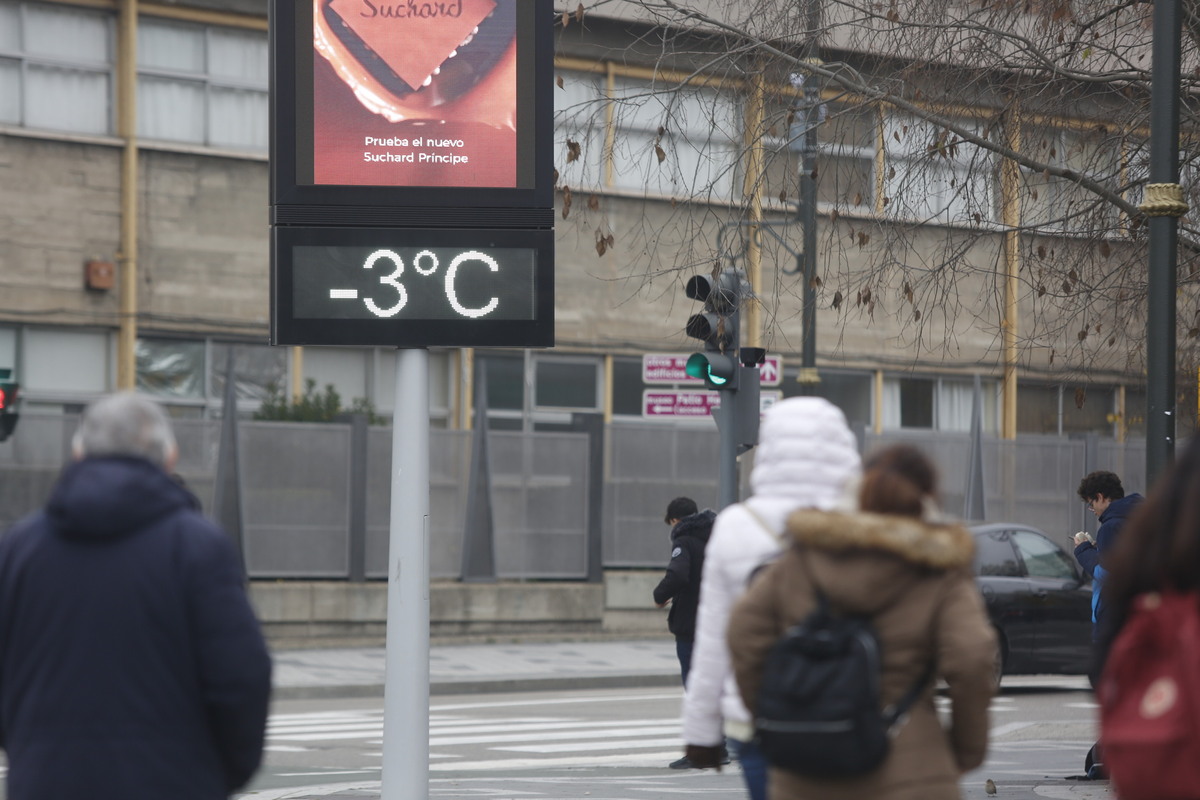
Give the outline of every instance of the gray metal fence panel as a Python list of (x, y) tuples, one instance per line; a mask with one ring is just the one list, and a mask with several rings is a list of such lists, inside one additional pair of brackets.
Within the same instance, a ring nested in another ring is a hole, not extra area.
[[(430, 532), (429, 551), (430, 573), (432, 578), (457, 578), (460, 572), (471, 449), (471, 431), (434, 430), (430, 432)], [(389, 532), (390, 490), (391, 428), (385, 428), (388, 444), (372, 454), (372, 459), (380, 465), (379, 475), (386, 479), (372, 484), (369, 488), (372, 506), (379, 510), (369, 517), (375, 521), (369, 531), (369, 549), (368, 574), (377, 577), (385, 575)]]
[[(349, 575), (350, 427), (346, 425), (249, 422), (240, 422), (242, 492), (246, 516), (244, 538), (247, 567), (252, 577), (345, 578)], [(497, 577), (513, 579), (581, 579), (587, 575), (588, 441), (586, 434), (496, 432), (490, 438)], [(715, 504), (719, 439), (714, 425), (612, 423), (607, 430), (602, 530), (605, 567), (662, 568), (670, 551), (662, 512), (670, 498), (688, 494), (702, 506)], [(1013, 442), (983, 437), (986, 519), (1029, 524), (1056, 536), (1096, 525), (1074, 493), (1088, 468), (1117, 471), (1129, 491), (1144, 491), (1145, 440), (1118, 443), (1110, 440), (1023, 436)], [(70, 440), (79, 422), (75, 415), (23, 414), (18, 435), (0, 445), (0, 529), (43, 505), (70, 452)], [(460, 573), (471, 451), (472, 432), (431, 430), (431, 499), (430, 572), (434, 578), (456, 578)], [(369, 577), (387, 576), (392, 434), (390, 427), (371, 427), (368, 436), (366, 562)], [(946, 512), (961, 515), (970, 448), (968, 435), (904, 431), (863, 437), (866, 452), (896, 441), (910, 441), (928, 452), (939, 468)], [(208, 509), (211, 505), (220, 435), (220, 420), (175, 420), (181, 455), (178, 471)], [(743, 497), (754, 454), (742, 457)]]
[(587, 547), (589, 440), (586, 434), (494, 432), (489, 440), (492, 469), (492, 494), (497, 576), (507, 578), (581, 578), (587, 575)]
[(0, 445), (0, 531), (44, 505), (62, 468), (70, 459), (70, 442), (78, 424), (78, 416), (22, 413), (18, 433)]
[(342, 578), (348, 575), (349, 542), (348, 527), (350, 494), (349, 479), (350, 429), (348, 425), (246, 422), (240, 426), (241, 472), (244, 514), (244, 553), (247, 570), (251, 577), (273, 577)]
[(604, 540), (604, 562), (606, 567), (664, 567), (670, 553), (669, 536), (663, 517), (667, 504), (675, 497), (690, 496), (702, 507), (715, 507), (717, 500), (717, 478), (720, 443), (716, 426), (691, 426), (612, 423), (609, 427), (609, 445), (608, 474), (605, 481), (603, 524)]

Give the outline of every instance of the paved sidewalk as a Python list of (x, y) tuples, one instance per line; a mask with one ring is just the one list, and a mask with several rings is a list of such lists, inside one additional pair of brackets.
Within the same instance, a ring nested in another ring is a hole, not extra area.
[[(659, 639), (549, 643), (516, 643), (437, 645), (430, 648), (430, 692), (435, 695), (482, 692), (649, 686), (677, 686), (680, 682), (679, 667), (672, 638)], [(275, 651), (275, 697), (283, 699), (343, 696), (382, 696), (385, 673), (385, 651), (384, 647), (319, 650)]]

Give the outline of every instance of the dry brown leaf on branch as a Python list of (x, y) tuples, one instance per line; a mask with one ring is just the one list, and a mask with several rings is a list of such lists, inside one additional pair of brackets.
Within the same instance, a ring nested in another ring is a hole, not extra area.
[(656, 144), (654, 148), (657, 159), (660, 164), (664, 161), (666, 157), (666, 153), (660, 146)]
[(568, 186), (563, 188), (562, 197), (562, 218), (565, 219), (568, 217), (572, 203), (572, 193), (570, 187)]

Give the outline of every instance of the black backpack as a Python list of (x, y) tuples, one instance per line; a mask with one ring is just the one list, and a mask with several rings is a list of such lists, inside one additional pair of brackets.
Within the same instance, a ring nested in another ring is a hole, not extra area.
[(787, 631), (767, 654), (754, 717), (756, 740), (769, 764), (807, 777), (834, 778), (864, 775), (879, 766), (886, 757), (892, 732), (902, 725), (909, 709), (933, 675), (933, 663), (895, 706), (880, 711), (880, 648), (877, 636), (868, 618), (834, 615), (823, 592), (816, 590), (818, 607), (809, 617)]

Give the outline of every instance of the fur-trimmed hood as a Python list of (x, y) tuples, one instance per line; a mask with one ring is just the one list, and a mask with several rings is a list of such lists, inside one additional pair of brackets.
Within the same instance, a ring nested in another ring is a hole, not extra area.
[(855, 613), (870, 613), (889, 603), (919, 574), (965, 570), (971, 566), (975, 550), (973, 535), (960, 525), (933, 523), (909, 517), (868, 513), (848, 513), (799, 510), (788, 517), (788, 532), (794, 544), (788, 557), (799, 557), (806, 561), (815, 581), (835, 604)]
[(938, 570), (961, 568), (971, 563), (975, 549), (973, 537), (964, 527), (951, 524), (932, 524), (916, 518), (870, 513), (845, 513), (798, 510), (788, 517), (788, 531), (794, 541), (814, 548), (843, 553), (855, 550), (879, 550), (890, 553), (921, 567)]

